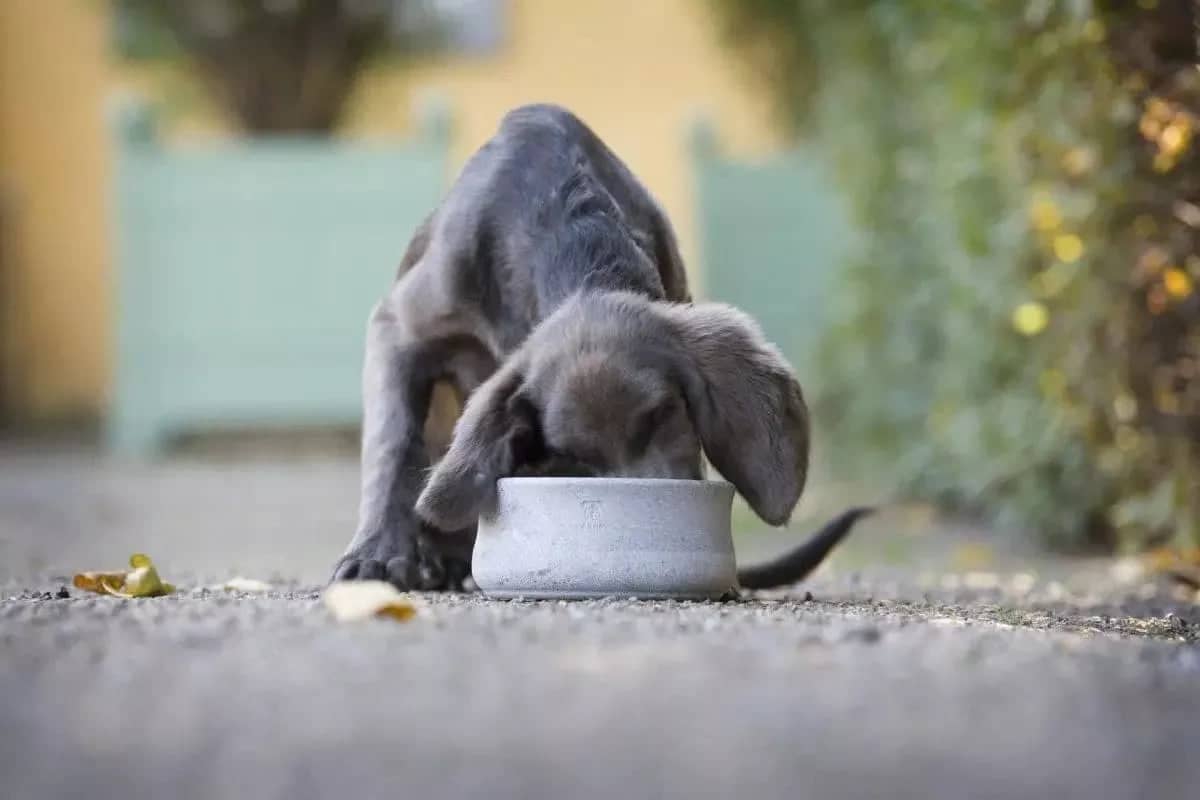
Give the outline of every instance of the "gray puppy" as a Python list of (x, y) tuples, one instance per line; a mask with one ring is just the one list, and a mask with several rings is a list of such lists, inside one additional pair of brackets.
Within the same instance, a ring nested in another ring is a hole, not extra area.
[[(665, 214), (629, 170), (581, 120), (560, 107), (533, 104), (508, 113), (495, 136), (472, 157), (439, 207), (417, 230), (402, 261), (396, 283), (370, 316), (365, 355), (361, 501), (357, 531), (334, 571), (334, 579), (384, 579), (407, 589), (458, 589), (469, 574), (476, 518), (494, 500), (496, 479), (520, 474), (701, 479), (704, 455), (771, 526), (786, 523), (806, 482), (810, 423), (801, 390), (787, 363), (747, 316), (723, 304), (692, 304), (674, 234)], [(801, 547), (775, 562), (739, 572), (742, 587), (757, 588), (794, 582), (813, 569), (868, 509), (856, 508), (833, 520)], [(465, 404), (444, 454), (435, 465), (425, 430), (437, 384), (448, 384)]]

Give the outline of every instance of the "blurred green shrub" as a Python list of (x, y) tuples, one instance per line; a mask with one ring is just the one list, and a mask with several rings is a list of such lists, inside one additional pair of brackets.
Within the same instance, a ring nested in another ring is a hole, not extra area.
[(786, 120), (831, 156), (851, 200), (864, 241), (843, 275), (835, 324), (825, 344), (819, 414), (833, 432), (842, 466), (862, 470), (873, 464), (909, 494), (981, 514), (1002, 525), (1036, 532), (1052, 545), (1142, 547), (1167, 540), (1200, 544), (1200, 324), (1198, 233), (1200, 229), (1200, 172), (1192, 141), (1200, 110), (1200, 83), (1189, 0), (711, 0), (731, 41), (775, 92)]

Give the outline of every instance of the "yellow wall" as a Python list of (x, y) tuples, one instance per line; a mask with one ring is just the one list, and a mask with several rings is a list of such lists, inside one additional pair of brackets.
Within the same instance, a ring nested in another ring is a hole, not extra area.
[[(696, 257), (685, 131), (693, 113), (704, 111), (718, 120), (722, 139), (736, 152), (761, 152), (773, 146), (764, 99), (750, 90), (718, 41), (701, 0), (513, 0), (504, 52), (487, 58), (433, 60), (402, 71), (379, 68), (367, 76), (353, 105), (347, 133), (354, 136), (395, 136), (407, 132), (418, 95), (434, 89), (451, 101), (455, 117), (454, 159), (460, 163), (491, 134), (505, 110), (523, 102), (550, 101), (566, 104), (586, 119), (657, 195), (674, 221), (690, 264)], [(1, 0), (0, 5), (0, 187), (16, 201), (15, 243), (6, 246), (15, 265), (16, 292), (2, 301), (19, 314), (0, 335), (0, 342), (18, 350), (22, 367), (19, 402), (31, 416), (51, 417), (102, 410), (109, 380), (108, 143), (103, 114), (106, 95), (116, 87), (154, 85), (161, 77), (118, 70), (109, 63), (103, 0)], [(189, 127), (210, 130), (223, 128), (213, 114), (199, 113)]]
[(17, 353), (17, 401), (27, 412), (54, 416), (95, 409), (104, 394), (108, 373), (108, 280), (105, 187), (108, 175), (101, 104), (107, 81), (102, 23), (87, 10), (99, 4), (73, 0), (5, 0), (0, 3), (0, 191), (5, 199), (4, 262), (11, 273), (3, 284), (13, 290), (3, 301), (1, 320), (7, 320), (0, 344)]

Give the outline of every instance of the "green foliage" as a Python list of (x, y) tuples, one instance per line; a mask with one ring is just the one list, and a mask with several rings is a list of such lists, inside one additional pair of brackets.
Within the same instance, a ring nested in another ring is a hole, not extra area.
[(786, 121), (803, 129), (837, 166), (863, 235), (859, 253), (844, 269), (839, 304), (823, 355), (821, 420), (837, 427), (838, 453), (855, 455), (845, 467), (876, 463), (907, 493), (983, 514), (1004, 526), (1037, 531), (1052, 545), (1144, 545), (1167, 538), (1197, 541), (1196, 443), (1200, 429), (1200, 301), (1192, 291), (1200, 266), (1194, 257), (1200, 208), (1185, 202), (1200, 188), (1190, 142), (1200, 88), (1193, 61), (1187, 1), (1101, 5), (1091, 0), (712, 0), (732, 40), (775, 92)]

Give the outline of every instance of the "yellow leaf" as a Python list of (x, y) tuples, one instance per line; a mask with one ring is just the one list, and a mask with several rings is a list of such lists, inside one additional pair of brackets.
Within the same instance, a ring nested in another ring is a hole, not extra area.
[(1155, 155), (1152, 163), (1152, 167), (1156, 172), (1163, 173), (1171, 171), (1177, 163), (1176, 157), (1168, 152), (1161, 151)]
[(1023, 303), (1015, 308), (1012, 315), (1012, 324), (1015, 330), (1026, 336), (1033, 336), (1039, 334), (1048, 326), (1049, 314), (1046, 308), (1042, 303), (1031, 301)]
[(173, 593), (176, 587), (162, 581), (149, 557), (143, 554), (138, 553), (132, 555), (129, 560), (132, 569), (127, 572), (84, 572), (76, 574), (73, 579), (74, 587), (88, 591), (127, 598), (142, 597), (153, 597)]
[(111, 594), (110, 587), (120, 588), (124, 584), (126, 572), (107, 572), (89, 571), (76, 574), (73, 578), (73, 584), (76, 588), (102, 594)]
[(1169, 294), (1176, 298), (1183, 298), (1191, 294), (1193, 288), (1193, 284), (1192, 280), (1188, 274), (1179, 268), (1173, 267), (1166, 270), (1163, 274), (1163, 284)]
[(1148, 99), (1146, 103), (1146, 114), (1152, 118), (1164, 122), (1169, 121), (1174, 114), (1174, 110), (1169, 102), (1160, 97), (1155, 96)]
[(1169, 156), (1176, 157), (1186, 149), (1190, 141), (1192, 132), (1190, 120), (1185, 116), (1178, 116), (1162, 130), (1158, 138), (1158, 144), (1161, 151)]
[(1145, 139), (1153, 141), (1157, 140), (1162, 131), (1162, 123), (1149, 114), (1145, 114), (1139, 121), (1139, 130)]
[(1079, 236), (1072, 234), (1060, 234), (1054, 238), (1053, 245), (1054, 252), (1057, 258), (1062, 261), (1068, 263), (1076, 261), (1084, 254), (1084, 246), (1082, 241)]
[(419, 612), (418, 601), (413, 596), (402, 593), (391, 584), (383, 581), (338, 581), (326, 588), (322, 598), (324, 603), (338, 621), (356, 621), (373, 617), (383, 617), (401, 621), (412, 619)]
[(376, 612), (376, 616), (393, 618), (398, 621), (407, 621), (415, 616), (417, 612), (416, 608), (410, 603), (405, 602), (403, 603), (391, 603), (383, 607)]
[(136, 568), (130, 571), (126, 577), (123, 591), (131, 597), (144, 597), (157, 596), (166, 593), (161, 580), (155, 568), (151, 565)]
[(1037, 230), (1045, 232), (1052, 231), (1058, 228), (1062, 222), (1061, 213), (1056, 205), (1047, 197), (1043, 196), (1035, 199), (1030, 208), (1030, 215), (1032, 223)]

